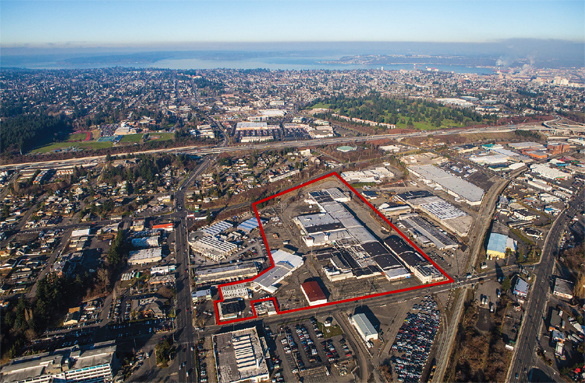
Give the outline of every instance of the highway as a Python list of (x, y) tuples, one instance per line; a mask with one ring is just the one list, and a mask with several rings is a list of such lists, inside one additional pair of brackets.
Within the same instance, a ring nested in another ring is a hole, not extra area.
[(581, 189), (573, 198), (566, 209), (558, 216), (548, 234), (544, 245), (540, 262), (534, 269), (534, 278), (525, 311), (523, 321), (518, 336), (514, 353), (508, 373), (506, 381), (511, 382), (528, 382), (530, 370), (537, 365), (536, 347), (539, 341), (539, 328), (548, 300), (550, 281), (561, 238), (572, 218), (583, 210), (585, 198), (585, 189)]
[[(434, 135), (457, 134), (491, 133), (496, 132), (508, 132), (514, 130), (506, 126), (507, 127), (471, 128), (452, 129), (447, 131), (443, 130), (428, 131), (394, 134), (387, 134), (353, 137), (339, 137), (309, 140), (273, 142), (233, 146), (227, 146), (227, 138), (224, 139), (223, 146), (212, 147), (206, 146), (189, 146), (141, 151), (131, 152), (135, 155), (160, 153), (191, 154), (201, 155), (225, 153), (231, 152), (255, 150), (266, 150), (277, 149), (287, 147), (302, 147), (340, 144), (363, 141), (370, 141), (384, 139), (396, 139)], [(73, 158), (62, 160), (53, 160), (0, 165), (0, 170), (42, 169), (69, 166), (78, 166), (93, 162), (101, 162), (105, 160), (106, 155)], [(538, 129), (533, 126), (523, 127), (521, 128), (528, 130)], [(119, 155), (124, 155), (128, 153), (122, 153)]]

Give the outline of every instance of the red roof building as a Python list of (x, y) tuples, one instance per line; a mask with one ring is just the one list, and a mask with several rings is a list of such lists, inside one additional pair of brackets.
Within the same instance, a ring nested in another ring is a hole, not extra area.
[(173, 223), (166, 223), (168, 224), (163, 224), (153, 225), (153, 230), (158, 230), (173, 231), (174, 227)]
[(314, 306), (324, 304), (328, 302), (326, 297), (319, 285), (316, 281), (309, 281), (301, 284), (301, 288), (310, 306)]

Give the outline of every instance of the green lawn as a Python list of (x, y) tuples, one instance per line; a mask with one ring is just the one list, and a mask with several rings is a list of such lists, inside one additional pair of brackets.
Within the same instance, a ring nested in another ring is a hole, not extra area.
[(311, 107), (311, 109), (322, 108), (324, 108), (329, 109), (331, 106), (331, 104), (325, 104), (321, 102), (320, 102), (315, 105)]
[(170, 140), (174, 139), (174, 133), (150, 133), (149, 135), (149, 139), (152, 140), (159, 140), (163, 141), (166, 140)]
[(72, 135), (71, 133), (67, 139), (67, 141), (81, 141), (86, 139), (87, 137), (87, 133), (73, 133)]
[(34, 153), (47, 153), (57, 149), (64, 149), (74, 147), (80, 149), (100, 149), (113, 147), (111, 142), (100, 142), (90, 141), (88, 142), (79, 142), (75, 143), (69, 142), (63, 142), (53, 143), (36, 149), (31, 152)]
[(120, 143), (139, 143), (143, 136), (143, 134), (139, 133), (141, 134), (134, 134), (126, 135), (121, 138)]
[(333, 337), (337, 335), (343, 335), (343, 332), (339, 325), (332, 325), (328, 327), (327, 327), (322, 323), (317, 321), (317, 325), (319, 329), (323, 334), (323, 338), (325, 339)]

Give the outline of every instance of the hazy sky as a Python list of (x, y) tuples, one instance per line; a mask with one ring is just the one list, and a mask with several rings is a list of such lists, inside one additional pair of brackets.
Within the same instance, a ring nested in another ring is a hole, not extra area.
[(0, 0), (0, 42), (2, 46), (52, 44), (70, 44), (75, 46), (153, 44), (195, 42), (327, 41), (406, 41), (479, 42), (513, 38), (567, 39), (581, 42), (585, 40), (585, 0), (565, 1), (483, 1), (479, 0), (451, 1), (418, 1), (414, 0), (378, 1), (189, 1), (20, 1)]

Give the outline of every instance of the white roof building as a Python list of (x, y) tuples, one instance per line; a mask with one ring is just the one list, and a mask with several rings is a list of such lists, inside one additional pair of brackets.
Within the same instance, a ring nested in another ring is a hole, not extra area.
[(274, 267), (270, 269), (265, 273), (255, 279), (253, 283), (254, 287), (261, 289), (271, 294), (274, 294), (280, 286), (280, 282), (290, 275), (301, 266), (302, 266), (304, 262), (302, 257), (290, 253), (283, 250), (277, 250), (271, 254), (274, 263)]
[(536, 173), (544, 178), (551, 179), (568, 179), (572, 177), (572, 175), (550, 167), (544, 164), (534, 164), (530, 166), (531, 172)]
[(214, 353), (217, 369), (217, 383), (223, 383), (250, 382), (254, 383), (269, 380), (269, 372), (266, 360), (269, 356), (269, 350), (263, 338), (260, 338), (255, 327), (213, 335), (213, 343)]
[(229, 255), (237, 250), (238, 246), (232, 243), (219, 240), (213, 237), (204, 237), (199, 239), (195, 242), (191, 244), (192, 249), (196, 252), (201, 254), (216, 261), (216, 262), (225, 259)]
[(470, 205), (480, 205), (484, 194), (482, 189), (467, 181), (454, 176), (440, 168), (430, 165), (424, 165), (422, 166), (412, 166), (408, 167), (409, 171), (419, 177), (435, 182), (445, 189), (446, 189), (448, 193), (456, 197), (462, 198)]
[(372, 340), (378, 340), (378, 333), (365, 314), (360, 313), (354, 315), (350, 317), (350, 321), (365, 342)]
[(149, 263), (158, 262), (162, 259), (162, 247), (154, 247), (156, 248), (151, 248), (134, 251), (129, 252), (128, 264), (133, 265), (141, 265)]

